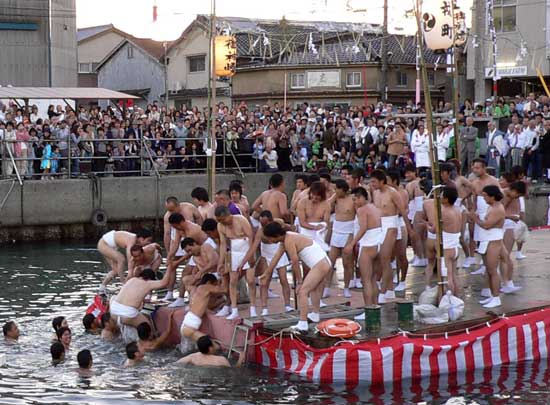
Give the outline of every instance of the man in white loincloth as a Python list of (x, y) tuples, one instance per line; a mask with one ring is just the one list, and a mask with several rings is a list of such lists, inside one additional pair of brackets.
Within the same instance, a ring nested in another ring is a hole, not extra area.
[(418, 236), (417, 240), (412, 244), (415, 255), (410, 265), (414, 267), (420, 267), (428, 265), (425, 255), (426, 231), (423, 223), (419, 216), (422, 212), (425, 193), (420, 189), (419, 185), (421, 180), (417, 175), (415, 166), (411, 164), (406, 166), (405, 171), (405, 177), (407, 181), (406, 188), (409, 197), (408, 210), (408, 219), (413, 222), (413, 227)]
[(130, 249), (129, 271), (127, 277), (128, 279), (135, 276), (140, 271), (145, 268), (150, 268), (154, 271), (157, 272), (162, 262), (161, 249), (157, 243), (152, 243), (144, 246), (134, 245)]
[[(340, 179), (335, 181), (335, 193), (334, 197), (331, 201), (334, 209), (335, 217), (332, 226), (332, 233), (330, 241), (330, 246), (329, 257), (335, 268), (335, 264), (338, 257), (342, 257), (344, 273), (344, 289), (343, 294), (345, 298), (351, 298), (350, 283), (354, 274), (354, 261), (353, 252), (345, 253), (343, 251), (344, 247), (353, 239), (353, 228), (356, 211), (352, 195), (349, 192), (349, 186), (345, 180)], [(332, 281), (333, 274), (332, 273), (327, 276), (323, 293), (323, 298), (330, 296), (330, 285)]]
[[(256, 289), (255, 270), (248, 262), (244, 260), (248, 252), (253, 237), (252, 228), (248, 220), (243, 215), (232, 215), (227, 207), (223, 206), (218, 206), (215, 210), (215, 215), (218, 222), (218, 232), (220, 236), (220, 252), (218, 266), (218, 273), (225, 275), (224, 266), (230, 266), (229, 281), (229, 291), (231, 306), (231, 312), (226, 319), (237, 319), (239, 315), (237, 304), (238, 296), (238, 282), (241, 276), (242, 271), (246, 269), (246, 278), (248, 286), (250, 299), (250, 316), (253, 317), (257, 316), (256, 307)], [(230, 258), (226, 258), (228, 249), (230, 253)]]
[(111, 315), (118, 323), (136, 327), (142, 322), (146, 322), (150, 323), (150, 319), (141, 313), (140, 310), (142, 308), (145, 297), (155, 290), (161, 289), (166, 287), (169, 281), (173, 269), (168, 269), (162, 280), (156, 280), (156, 273), (150, 269), (144, 269), (139, 275), (128, 280), (122, 287), (118, 294), (111, 299), (110, 304), (110, 311)]
[[(272, 213), (273, 218), (279, 218), (286, 222), (289, 218), (289, 212), (287, 206), (287, 197), (285, 193), (285, 185), (283, 176), (279, 173), (271, 175), (269, 182), (269, 189), (261, 193), (259, 197), (253, 202), (251, 209), (258, 214), (262, 211), (268, 211)], [(252, 225), (256, 228), (260, 227), (258, 221), (254, 222), (251, 217)]]
[(370, 184), (374, 190), (373, 197), (374, 204), (381, 210), (381, 224), (383, 236), (383, 241), (379, 255), (381, 275), (381, 290), (378, 297), (379, 303), (385, 303), (395, 298), (395, 293), (393, 289), (393, 281), (391, 263), (392, 254), (394, 249), (397, 238), (397, 233), (399, 225), (398, 220), (398, 215), (402, 216), (412, 241), (415, 241), (416, 236), (407, 217), (407, 213), (400, 196), (396, 190), (387, 185), (387, 177), (385, 172), (381, 170), (374, 170), (371, 174), (371, 180)]
[(463, 216), (461, 210), (454, 205), (458, 197), (458, 193), (456, 188), (451, 186), (446, 186), (442, 189), (441, 198), (441, 207), (442, 223), (443, 227), (442, 232), (442, 236), (444, 259), (444, 265), (441, 266), (441, 272), (443, 277), (447, 277), (449, 289), (456, 296), (460, 296), (461, 288), (457, 272), (457, 260), (459, 255), (460, 239), (463, 222)]
[[(308, 319), (314, 322), (319, 322), (320, 318), (319, 312), (320, 308), (320, 300), (325, 279), (328, 273), (332, 271), (332, 266), (328, 257), (323, 249), (311, 238), (298, 233), (285, 231), (281, 225), (276, 222), (272, 222), (264, 227), (264, 235), (270, 243), (282, 243), (270, 264), (267, 271), (271, 273), (285, 251), (289, 256), (297, 286), (298, 302), (300, 313), (300, 321), (291, 328), (301, 331), (308, 331)], [(302, 279), (300, 265), (300, 261), (310, 269), (306, 276)], [(308, 313), (308, 298), (311, 293), (312, 312)]]
[[(382, 241), (381, 214), (380, 210), (373, 204), (369, 202), (369, 197), (368, 192), (365, 188), (357, 187), (352, 191), (354, 202), (356, 206), (356, 217), (354, 221), (354, 237), (348, 243), (344, 249), (344, 253), (352, 253), (357, 245), (358, 247), (358, 257), (359, 267), (363, 285), (363, 296), (365, 305), (373, 305), (377, 303), (377, 290), (376, 273), (374, 270), (374, 264), (379, 252)], [(364, 319), (364, 313), (356, 318), (357, 319)]]
[[(151, 231), (145, 228), (138, 231), (136, 234), (124, 231), (110, 231), (102, 236), (98, 243), (97, 248), (107, 262), (111, 269), (103, 281), (100, 287), (100, 292), (106, 290), (106, 286), (110, 283), (117, 274), (123, 283), (124, 281), (124, 265), (126, 260), (128, 260), (128, 271), (130, 271), (130, 250), (132, 246), (137, 245), (144, 246), (151, 243), (153, 236)], [(122, 249), (125, 251), (123, 255), (118, 249)]]
[[(508, 188), (503, 190), (504, 196), (502, 202), (505, 208), (506, 216), (504, 224), (504, 235), (503, 239), (506, 250), (511, 254), (515, 238), (515, 232), (518, 221), (519, 222), (521, 213), (519, 200), (526, 192), (525, 182), (517, 181), (510, 184)], [(513, 278), (513, 264), (509, 254), (506, 267), (507, 273), (501, 272), (503, 286), (500, 291), (504, 293), (514, 293), (522, 288), (514, 285)]]
[[(243, 261), (247, 262), (252, 259), (259, 248), (260, 248), (261, 255), (256, 265), (256, 269), (257, 273), (262, 275), (259, 277), (260, 285), (260, 302), (263, 308), (261, 313), (262, 317), (269, 314), (267, 303), (269, 295), (269, 288), (272, 277), (272, 272), (269, 274), (267, 270), (274, 256), (281, 244), (274, 244), (268, 243), (263, 233), (265, 226), (273, 222), (278, 222), (286, 230), (293, 230), (294, 227), (285, 223), (282, 219), (273, 217), (270, 211), (265, 210), (260, 213), (259, 220), (260, 226), (249, 249), (247, 254)], [(282, 289), (283, 298), (285, 307), (283, 311), (287, 312), (294, 310), (290, 305), (290, 288), (286, 272), (289, 262), (288, 257), (285, 252), (281, 257), (279, 261), (274, 268), (278, 273)]]
[[(398, 215), (398, 225), (399, 225), (395, 247), (394, 255), (396, 274), (394, 277), (394, 282), (396, 282), (395, 291), (402, 291), (406, 289), (406, 284), (405, 282), (408, 270), (407, 248), (408, 244), (408, 234), (406, 226), (402, 216)], [(389, 185), (397, 191), (401, 198), (404, 209), (408, 211), (409, 195), (406, 189), (400, 185), (400, 178), (398, 170), (390, 170), (388, 173), (388, 179)], [(392, 262), (392, 268), (395, 266)]]
[(307, 184), (308, 176), (305, 174), (299, 174), (295, 176), (295, 186), (296, 188), (292, 196), (290, 207), (290, 213), (292, 217), (290, 222), (297, 226), (298, 225), (297, 220), (298, 218), (296, 208), (297, 210), (297, 204), (299, 200), (300, 194), (307, 188)]
[(299, 220), (300, 233), (312, 238), (326, 253), (330, 250), (325, 240), (327, 228), (330, 220), (330, 205), (326, 197), (326, 189), (320, 181), (316, 181), (310, 185), (308, 198), (300, 200), (297, 207), (297, 211)]

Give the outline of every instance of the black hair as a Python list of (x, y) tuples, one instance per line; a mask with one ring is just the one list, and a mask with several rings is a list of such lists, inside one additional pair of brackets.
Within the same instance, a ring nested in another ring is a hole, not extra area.
[(357, 187), (353, 189), (351, 193), (357, 197), (362, 196), (366, 199), (368, 200), (369, 196), (368, 192), (365, 188), (361, 187)]
[(67, 331), (71, 332), (71, 329), (67, 327), (60, 327), (56, 332), (56, 333), (58, 340), (60, 340), (64, 333)]
[(400, 175), (398, 170), (392, 169), (387, 172), (388, 177), (390, 177), (390, 179), (398, 185), (400, 184)]
[(517, 193), (521, 195), (525, 195), (526, 191), (526, 184), (522, 181), (516, 181), (510, 185), (510, 189), (516, 191)]
[(336, 188), (339, 189), (340, 189), (347, 193), (348, 192), (350, 187), (346, 181), (342, 179), (336, 179), (334, 183)]
[(55, 331), (60, 328), (65, 318), (64, 316), (58, 316), (52, 319), (52, 326), (54, 330)]
[(223, 217), (231, 215), (231, 214), (228, 207), (224, 206), (217, 206), (214, 213), (216, 217)]
[(196, 244), (196, 242), (193, 238), (187, 237), (183, 239), (180, 245), (181, 245), (181, 248), (184, 249), (188, 246), (191, 246)]
[(318, 181), (311, 183), (309, 193), (310, 197), (312, 195), (318, 195), (322, 200), (326, 200), (326, 190), (327, 192), (325, 185), (319, 181)]
[(352, 170), (351, 174), (352, 178), (359, 179), (364, 178), (366, 173), (365, 174), (365, 170), (361, 168), (356, 168)]
[(353, 171), (353, 166), (349, 164), (347, 164), (343, 166), (341, 170), (347, 170), (349, 174), (350, 173)]
[(178, 204), (178, 198), (174, 196), (171, 196), (166, 198), (166, 203), (171, 203)]
[(231, 184), (229, 188), (229, 192), (237, 191), (241, 196), (242, 194), (242, 188), (241, 184), (234, 183), (232, 184)]
[(320, 176), (316, 174), (312, 174), (308, 176), (308, 178), (307, 182), (308, 186), (315, 182), (320, 181)]
[(498, 201), (502, 200), (503, 196), (503, 195), (500, 189), (497, 185), (488, 185), (484, 187), (482, 191), (488, 195), (489, 197), (493, 197), (496, 201)]
[(179, 213), (174, 213), (170, 215), (168, 219), (169, 224), (178, 224), (185, 220), (185, 218)]
[(320, 178), (327, 180), (329, 182), (331, 182), (331, 177), (329, 173), (327, 171), (326, 173), (322, 173), (318, 176), (320, 176)]
[(85, 369), (90, 368), (90, 367), (92, 363), (92, 355), (90, 351), (91, 350), (85, 349), (80, 351), (77, 355), (77, 360), (80, 368), (84, 368)]
[(267, 210), (264, 210), (260, 212), (259, 217), (263, 217), (269, 219), (267, 220), (273, 221), (273, 216), (271, 211)]
[(416, 168), (414, 164), (410, 163), (405, 166), (404, 172), (412, 172), (416, 174)]
[(284, 179), (282, 175), (278, 173), (277, 173), (275, 174), (274, 174), (270, 177), (269, 184), (272, 188), (274, 188), (278, 187), (283, 183)]
[(205, 188), (201, 187), (197, 187), (193, 189), (191, 193), (191, 197), (196, 199), (199, 201), (209, 201), (209, 196), (208, 192)]
[(210, 347), (214, 345), (209, 335), (205, 335), (200, 337), (197, 341), (197, 347), (200, 352), (204, 354), (208, 354)]
[(50, 347), (50, 353), (52, 357), (52, 361), (60, 361), (62, 356), (65, 352), (65, 348), (63, 344), (59, 342), (54, 342)]
[(484, 159), (480, 158), (476, 158), (472, 160), (472, 165), (476, 163), (481, 163), (483, 167), (486, 167), (486, 161)]
[(440, 165), (440, 171), (442, 172), (446, 172), (450, 174), (452, 173), (454, 169), (454, 165), (453, 165), (450, 163), (443, 163), (441, 164)]
[(204, 220), (204, 221), (201, 228), (203, 232), (213, 231), (217, 229), (217, 222), (215, 219), (211, 218), (208, 218)]
[(371, 178), (377, 179), (385, 184), (387, 181), (386, 173), (382, 170), (380, 169), (376, 169), (370, 174)]
[(131, 342), (126, 345), (125, 349), (127, 357), (132, 360), (134, 359), (137, 352), (139, 352), (139, 348), (137, 342)]
[(150, 337), (152, 333), (152, 329), (149, 323), (147, 322), (142, 322), (136, 328), (138, 336), (140, 340), (148, 340)]
[(454, 204), (458, 197), (458, 193), (456, 188), (454, 187), (445, 186), (442, 192), (442, 196), (448, 200), (449, 204), (454, 205)]
[(86, 331), (92, 329), (92, 326), (95, 319), (95, 316), (91, 313), (89, 313), (83, 316), (82, 322)]
[(7, 335), (12, 329), (15, 325), (15, 322), (13, 321), (7, 321), (3, 326), (2, 328), (4, 337), (5, 336), (7, 336)]
[(143, 239), (152, 237), (153, 235), (152, 231), (147, 228), (140, 228), (136, 233), (136, 238), (143, 238)]
[(144, 269), (143, 269), (139, 276), (141, 278), (146, 281), (152, 280), (156, 280), (156, 273), (150, 268), (146, 268)]
[(511, 168), (511, 172), (515, 175), (517, 179), (520, 179), (524, 174), (525, 173), (523, 167), (520, 165), (516, 165)]
[(233, 185), (238, 185), (242, 187), (244, 184), (244, 182), (242, 180), (238, 179), (234, 179), (230, 181), (229, 186), (231, 187)]
[(308, 178), (308, 176), (304, 174), (297, 174), (295, 177), (296, 182), (297, 180), (301, 180), (306, 184), (307, 184)]
[(277, 222), (271, 222), (271, 223), (265, 226), (263, 230), (264, 235), (268, 237), (275, 237), (282, 236), (286, 234), (286, 232), (281, 225)]
[(101, 327), (104, 328), (105, 328), (105, 326), (112, 318), (110, 312), (106, 312), (102, 314), (100, 318), (101, 322)]
[(210, 283), (216, 283), (217, 281), (216, 275), (215, 277), (214, 274), (210, 273), (207, 273), (203, 275), (199, 283), (199, 285), (202, 285)]
[(216, 195), (222, 196), (220, 195), (222, 195), (228, 199), (230, 199), (230, 194), (228, 190), (226, 189), (222, 189), (218, 191), (217, 190)]

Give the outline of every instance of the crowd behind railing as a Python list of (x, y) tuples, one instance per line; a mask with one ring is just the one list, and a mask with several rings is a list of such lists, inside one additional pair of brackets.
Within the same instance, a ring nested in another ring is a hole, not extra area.
[[(324, 167), (337, 174), (343, 167), (362, 168), (368, 173), (379, 167), (395, 167), (403, 169), (411, 162), (420, 168), (430, 168), (428, 129), (425, 125), (423, 106), (408, 101), (403, 107), (381, 102), (372, 105), (329, 108), (306, 103), (284, 108), (279, 104), (253, 106), (242, 103), (230, 107), (220, 103), (214, 107), (216, 142), (211, 142), (208, 129), (208, 110), (184, 106), (168, 109), (155, 103), (144, 108), (79, 107), (76, 111), (69, 107), (50, 105), (47, 111), (39, 111), (36, 106), (20, 106), (14, 102), (0, 103), (0, 177), (5, 178), (16, 176), (26, 179), (51, 179), (57, 177), (76, 177), (91, 173), (101, 176), (128, 176), (163, 175), (173, 173), (200, 173), (206, 170), (208, 157), (215, 152), (217, 170), (264, 171), (317, 171)], [(460, 151), (455, 140), (451, 102), (440, 102), (434, 107), (437, 141), (434, 147), (438, 160), (445, 161), (459, 155), (464, 172), (473, 159), (482, 155), (498, 174), (520, 164), (532, 179), (550, 176), (550, 99), (545, 96), (536, 96), (532, 93), (524, 97), (489, 99), (482, 103), (472, 104), (469, 99), (461, 103), (458, 117)], [(475, 122), (481, 120), (486, 121), (483, 129)]]

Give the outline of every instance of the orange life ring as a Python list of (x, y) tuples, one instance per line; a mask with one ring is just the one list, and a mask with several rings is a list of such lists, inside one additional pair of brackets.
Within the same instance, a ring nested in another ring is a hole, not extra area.
[(356, 322), (352, 320), (340, 318), (336, 318), (334, 319), (326, 320), (318, 324), (316, 328), (319, 333), (325, 336), (331, 337), (344, 338), (349, 338), (353, 337), (361, 331), (361, 326)]

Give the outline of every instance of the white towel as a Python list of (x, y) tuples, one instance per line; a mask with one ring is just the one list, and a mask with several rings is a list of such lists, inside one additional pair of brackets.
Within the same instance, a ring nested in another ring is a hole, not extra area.
[(309, 224), (313, 226), (322, 225), (323, 228), (316, 230), (306, 229), (302, 227), (300, 229), (300, 233), (313, 239), (313, 241), (317, 243), (325, 252), (330, 250), (330, 248), (325, 242), (327, 231), (327, 224), (324, 222), (309, 222)]

